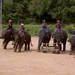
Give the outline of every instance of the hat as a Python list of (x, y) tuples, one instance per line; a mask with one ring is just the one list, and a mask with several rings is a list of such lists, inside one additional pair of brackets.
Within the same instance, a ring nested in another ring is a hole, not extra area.
[(12, 22), (12, 20), (7, 21), (10, 22)]
[(60, 20), (57, 20), (57, 23), (60, 23)]
[(25, 26), (23, 25), (25, 24), (21, 23), (22, 26)]
[(42, 22), (46, 22), (45, 18)]

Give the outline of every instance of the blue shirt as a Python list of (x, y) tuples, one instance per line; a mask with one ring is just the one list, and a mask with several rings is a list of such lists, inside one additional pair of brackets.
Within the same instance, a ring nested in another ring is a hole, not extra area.
[(20, 27), (22, 28), (20, 29), (24, 31), (26, 29), (24, 27)]
[(47, 23), (43, 24), (45, 23), (42, 23), (42, 27), (45, 28), (47, 28)]
[(56, 24), (56, 28), (58, 29), (62, 28), (62, 25), (60, 24)]
[(75, 35), (75, 29), (72, 33), (72, 35)]

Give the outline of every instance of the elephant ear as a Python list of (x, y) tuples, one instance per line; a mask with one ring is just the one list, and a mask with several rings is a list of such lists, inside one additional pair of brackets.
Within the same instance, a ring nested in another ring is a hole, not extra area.
[(71, 37), (68, 41), (69, 42), (75, 41), (75, 37)]

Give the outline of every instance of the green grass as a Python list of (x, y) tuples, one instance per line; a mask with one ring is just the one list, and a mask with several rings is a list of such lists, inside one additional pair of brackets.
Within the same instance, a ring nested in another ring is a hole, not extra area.
[[(40, 25), (36, 25), (28, 24), (29, 25), (24, 25), (26, 31), (30, 33), (32, 37), (33, 36), (37, 36), (38, 34), (38, 32), (41, 28), (41, 23)], [(75, 27), (72, 23), (72, 25), (63, 26), (63, 29), (67, 31), (68, 35), (68, 37), (71, 37), (72, 33), (72, 32), (75, 28)], [(55, 28), (54, 24), (49, 24), (48, 27), (51, 31), (53, 34), (55, 29)], [(18, 29), (19, 31), (20, 29), (20, 25), (18, 25), (14, 24), (13, 27), (14, 28)], [(2, 28), (3, 26), (3, 30), (4, 29), (8, 27), (8, 25), (3, 24)]]
[[(38, 35), (38, 31), (42, 28), (41, 27), (40, 25), (24, 25), (25, 29), (25, 31), (29, 32), (31, 35), (32, 36), (37, 36)], [(15, 28), (19, 30), (20, 30), (20, 25), (13, 25), (13, 28)], [(6, 29), (8, 26), (4, 24), (3, 27), (3, 29)]]

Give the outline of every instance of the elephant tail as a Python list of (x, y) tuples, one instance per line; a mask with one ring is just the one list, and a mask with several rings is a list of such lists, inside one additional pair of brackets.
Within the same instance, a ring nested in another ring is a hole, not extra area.
[(31, 42), (31, 46), (33, 47), (32, 40)]

